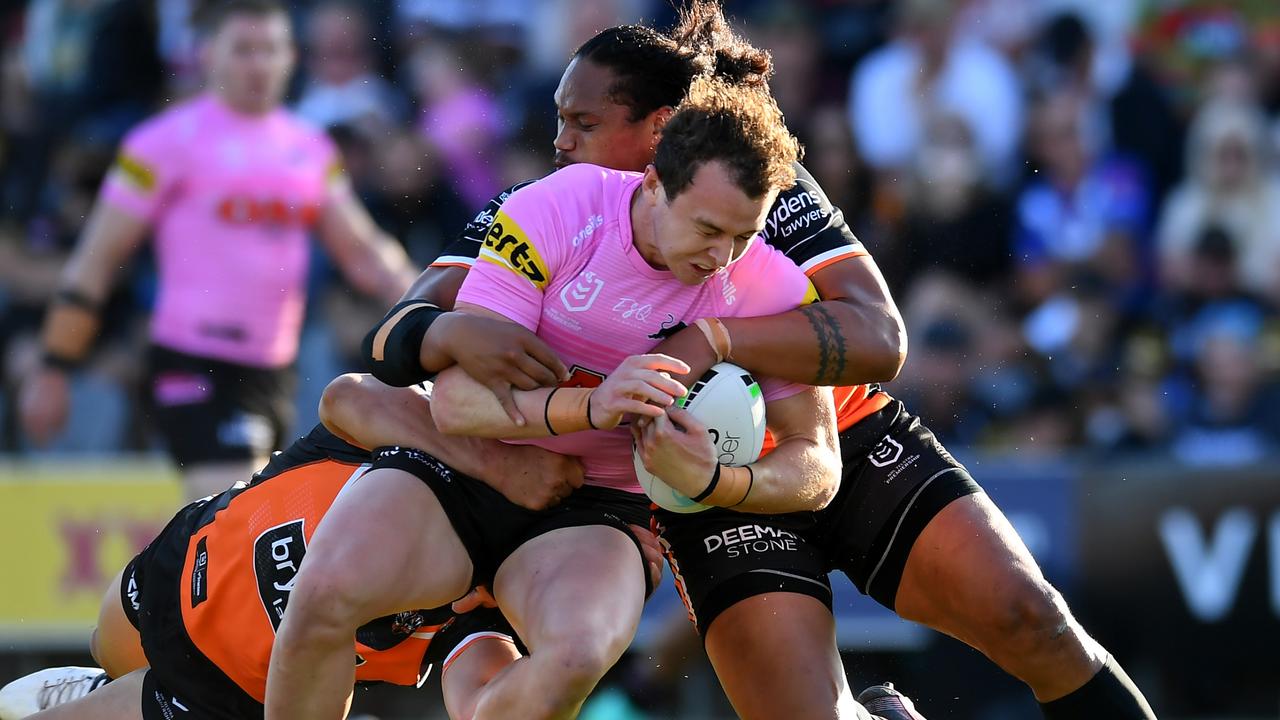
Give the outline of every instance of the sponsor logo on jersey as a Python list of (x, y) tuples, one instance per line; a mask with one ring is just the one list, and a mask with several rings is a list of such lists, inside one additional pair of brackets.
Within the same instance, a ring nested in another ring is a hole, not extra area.
[(207, 578), (209, 558), (207, 547), (207, 536), (200, 538), (197, 544), (196, 553), (191, 579), (191, 608), (195, 608), (208, 599), (208, 585)]
[(770, 241), (775, 241), (785, 238), (789, 238), (798, 231), (816, 223), (821, 227), (828, 214), (822, 203), (822, 199), (816, 187), (807, 187), (813, 184), (801, 178), (797, 178), (796, 185), (791, 189), (780, 194), (767, 220), (765, 233)]
[(116, 168), (122, 177), (136, 188), (145, 192), (150, 192), (154, 190), (157, 184), (155, 171), (150, 166), (139, 159), (127, 154), (122, 153), (117, 157)]
[(603, 225), (604, 220), (601, 215), (593, 215), (588, 222), (574, 237), (572, 241), (574, 247), (580, 246), (582, 242), (591, 237), (594, 233), (596, 229)]
[(872, 450), (868, 456), (869, 461), (874, 465), (878, 467), (885, 467), (898, 461), (902, 454), (903, 450), (903, 446), (891, 437), (886, 435)]
[(306, 553), (306, 545), (303, 519), (297, 519), (265, 531), (254, 542), (254, 568), (259, 593), (265, 610), (274, 630), (278, 630), (284, 614), (302, 561)]
[(495, 263), (523, 276), (540, 289), (545, 289), (550, 279), (547, 266), (523, 230), (505, 211), (499, 210), (486, 236), (480, 256), (481, 260)]
[(596, 277), (594, 272), (588, 271), (583, 273), (571, 282), (565, 285), (560, 294), (563, 306), (570, 312), (585, 312), (591, 308), (604, 286), (604, 280)]
[(215, 212), (221, 221), (234, 225), (301, 226), (311, 226), (318, 221), (320, 214), (320, 207), (313, 204), (302, 204), (292, 203), (281, 198), (258, 198), (242, 195), (237, 195), (224, 198), (218, 202)]

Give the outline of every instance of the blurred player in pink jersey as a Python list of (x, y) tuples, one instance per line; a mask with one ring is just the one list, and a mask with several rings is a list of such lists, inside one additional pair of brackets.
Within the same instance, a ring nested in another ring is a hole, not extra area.
[(69, 397), (67, 372), (89, 352), (99, 326), (99, 310), (119, 270), (150, 234), (154, 239), (160, 286), (151, 325), (149, 393), (154, 424), (165, 434), (171, 455), (182, 470), (189, 498), (218, 493), (262, 464), (289, 427), (295, 380), (292, 369), (303, 318), (310, 232), (314, 232), (353, 286), (369, 294), (394, 302), (415, 277), (400, 246), (378, 229), (352, 191), (333, 143), (319, 130), (305, 124), (281, 107), (296, 55), (287, 11), (275, 0), (232, 0), (216, 5), (202, 23), (207, 34), (201, 51), (209, 88), (204, 94), (172, 107), (130, 132), (62, 278), (60, 292), (48, 311), (42, 335), (44, 360), (23, 388), (20, 411), (24, 429), (38, 445), (48, 441), (65, 425)]

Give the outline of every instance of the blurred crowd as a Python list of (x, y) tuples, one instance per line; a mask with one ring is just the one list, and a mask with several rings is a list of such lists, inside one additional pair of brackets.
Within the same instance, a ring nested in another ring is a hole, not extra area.
[[(807, 146), (805, 163), (879, 262), (906, 318), (911, 344), (907, 366), (890, 388), (948, 444), (1027, 454), (1165, 452), (1196, 465), (1248, 463), (1280, 448), (1280, 6), (1272, 0), (727, 0), (727, 13), (754, 43), (771, 50), (778, 70), (772, 86), (791, 128)], [(327, 129), (341, 146), (347, 171), (378, 222), (424, 267), (498, 189), (550, 170), (555, 121), (552, 93), (571, 51), (601, 28), (637, 20), (668, 27), (675, 13), (667, 0), (293, 0), (301, 60), (289, 102), (298, 114)], [(0, 451), (24, 451), (13, 420), (14, 385), (37, 356), (34, 333), (123, 133), (156, 110), (199, 89), (198, 39), (188, 20), (196, 0), (9, 0), (0, 3), (0, 372)], [(77, 381), (71, 428), (54, 452), (142, 450), (152, 445), (134, 402), (154, 271), (144, 255), (111, 301), (104, 339)], [(317, 255), (301, 361), (303, 423), (311, 422), (319, 390), (337, 372), (358, 368), (358, 341), (384, 309), (359, 301)]]

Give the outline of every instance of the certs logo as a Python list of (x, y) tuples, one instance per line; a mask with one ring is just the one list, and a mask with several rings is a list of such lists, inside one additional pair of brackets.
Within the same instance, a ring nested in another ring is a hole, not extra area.
[(306, 551), (306, 545), (303, 519), (298, 519), (264, 531), (254, 542), (254, 568), (259, 593), (265, 610), (274, 629), (279, 630), (295, 580)]
[(497, 264), (523, 276), (540, 289), (545, 289), (549, 281), (549, 274), (546, 264), (529, 240), (527, 235), (505, 211), (499, 210), (487, 234), (480, 255), (481, 260)]

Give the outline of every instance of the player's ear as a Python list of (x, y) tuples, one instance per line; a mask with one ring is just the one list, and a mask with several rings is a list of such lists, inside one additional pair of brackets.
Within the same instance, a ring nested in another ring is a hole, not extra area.
[(663, 106), (651, 113), (649, 120), (651, 124), (651, 129), (656, 141), (661, 134), (665, 126), (675, 112), (675, 108), (671, 106)]
[(655, 204), (663, 190), (660, 177), (654, 165), (650, 164), (646, 166), (642, 183), (642, 189), (646, 198), (651, 204)]

